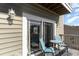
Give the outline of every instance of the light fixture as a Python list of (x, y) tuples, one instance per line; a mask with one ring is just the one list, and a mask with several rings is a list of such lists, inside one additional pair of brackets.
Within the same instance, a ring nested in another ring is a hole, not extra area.
[(15, 20), (15, 15), (16, 15), (14, 10), (12, 8), (10, 9), (9, 9), (8, 14), (8, 18), (7, 18), (9, 26), (10, 25), (14, 24), (13, 23), (14, 18)]

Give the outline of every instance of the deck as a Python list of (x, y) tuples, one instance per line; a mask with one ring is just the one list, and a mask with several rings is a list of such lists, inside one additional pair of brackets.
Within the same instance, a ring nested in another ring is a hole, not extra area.
[[(56, 51), (56, 55), (54, 56), (79, 56), (79, 50), (74, 49), (70, 48), (68, 48), (68, 54), (67, 51), (64, 50), (60, 51)], [(44, 56), (42, 52), (40, 51), (39, 51), (33, 55), (40, 56)], [(48, 56), (53, 56), (50, 54), (48, 54)]]

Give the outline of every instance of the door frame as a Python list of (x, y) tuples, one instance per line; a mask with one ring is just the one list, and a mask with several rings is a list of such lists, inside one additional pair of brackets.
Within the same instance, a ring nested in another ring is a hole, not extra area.
[[(28, 55), (26, 54), (31, 55), (31, 51), (29, 50), (31, 50), (30, 45), (30, 34), (28, 30), (30, 29), (30, 23), (29, 25), (30, 21), (36, 21), (41, 23), (41, 28), (40, 33), (41, 35), (39, 36), (43, 38), (43, 34), (44, 36), (43, 31), (43, 23), (46, 22), (54, 24), (53, 25), (57, 23), (53, 20), (52, 20), (45, 18), (40, 17), (33, 15), (23, 12), (23, 39), (22, 37), (23, 41), (23, 55)], [(53, 33), (55, 31), (56, 31), (54, 28)], [(55, 28), (57, 27), (53, 27)], [(29, 34), (28, 35), (28, 33), (29, 33)]]

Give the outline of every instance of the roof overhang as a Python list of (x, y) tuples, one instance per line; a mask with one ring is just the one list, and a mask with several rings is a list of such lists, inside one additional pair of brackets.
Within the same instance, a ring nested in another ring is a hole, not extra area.
[(67, 3), (61, 3), (70, 13), (72, 10), (71, 6)]
[(69, 3), (39, 3), (39, 6), (40, 4), (42, 8), (45, 8), (59, 15), (61, 15), (66, 14), (71, 12), (72, 10), (71, 5), (70, 7)]
[[(71, 6), (69, 5), (69, 3), (33, 3), (33, 4), (29, 4), (35, 7), (34, 9), (38, 10), (39, 9), (39, 12), (41, 10), (45, 12), (48, 12), (49, 14), (62, 15), (64, 14), (70, 13), (72, 10)], [(22, 7), (26, 6), (26, 4), (7, 4), (8, 3), (0, 4), (0, 11), (4, 11), (7, 12), (8, 9), (11, 8), (15, 9), (16, 10), (22, 11)], [(22, 5), (22, 6), (21, 5)], [(19, 7), (18, 6), (19, 6)], [(21, 7), (20, 6), (21, 6)], [(20, 7), (20, 8), (19, 8)]]

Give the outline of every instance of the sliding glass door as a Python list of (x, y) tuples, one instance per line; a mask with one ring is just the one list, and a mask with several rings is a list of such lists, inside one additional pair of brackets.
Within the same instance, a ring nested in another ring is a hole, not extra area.
[(44, 36), (45, 44), (50, 44), (50, 40), (54, 39), (53, 38), (53, 24), (52, 23), (44, 22), (43, 28)]
[(28, 40), (28, 44), (29, 48), (28, 49), (30, 54), (33, 53), (33, 54), (39, 51), (40, 50), (40, 46), (42, 45), (38, 45), (41, 43), (39, 41), (41, 37), (42, 37), (46, 45), (48, 42), (50, 45), (50, 40), (54, 39), (53, 38), (53, 23), (42, 21), (29, 20), (28, 23), (29, 21), (28, 26), (29, 24), (28, 29), (29, 27), (28, 32), (28, 38), (29, 36)]

